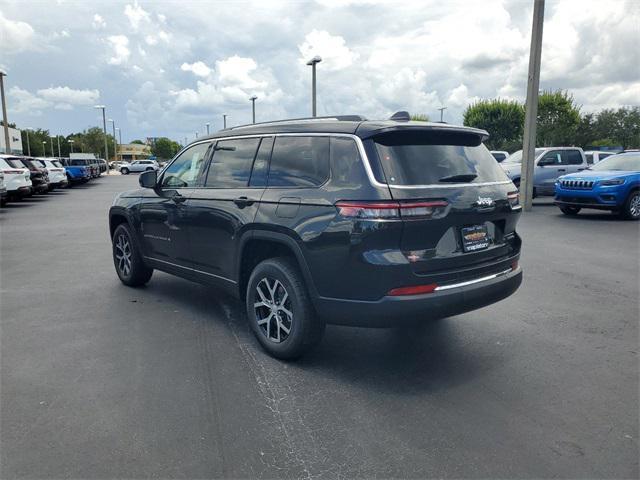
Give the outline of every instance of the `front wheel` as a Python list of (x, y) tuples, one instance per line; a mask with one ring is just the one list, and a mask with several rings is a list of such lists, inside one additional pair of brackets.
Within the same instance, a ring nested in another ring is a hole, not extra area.
[(287, 258), (272, 258), (264, 261), (257, 265), (251, 275), (247, 286), (246, 301), (247, 315), (253, 332), (264, 349), (273, 356), (280, 359), (294, 359), (301, 356), (317, 344), (323, 336), (325, 325), (324, 321), (316, 315), (307, 292), (304, 280), (295, 262)]
[(145, 265), (142, 259), (142, 256), (134, 240), (132, 232), (127, 224), (121, 224), (116, 229), (113, 235), (112, 242), (112, 250), (114, 265), (119, 278), (126, 285), (134, 287), (146, 284), (152, 276), (153, 270)]
[(127, 168), (123, 168), (120, 170), (121, 174), (126, 175), (130, 174), (129, 173), (129, 169)]
[(575, 216), (576, 215), (580, 212), (581, 208), (579, 207), (567, 206), (559, 207), (563, 214), (571, 216)]
[(640, 191), (636, 190), (636, 191), (631, 192), (624, 204), (621, 212), (624, 218), (631, 220), (640, 220)]

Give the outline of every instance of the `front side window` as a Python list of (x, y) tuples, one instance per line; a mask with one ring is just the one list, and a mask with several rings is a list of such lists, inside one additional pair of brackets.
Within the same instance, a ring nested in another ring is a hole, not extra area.
[(183, 151), (167, 169), (163, 173), (161, 186), (168, 188), (185, 188), (195, 186), (208, 149), (210, 145), (209, 143), (202, 143), (193, 146)]
[(380, 134), (373, 138), (380, 161), (389, 185), (427, 185), (457, 183), (475, 183), (501, 181), (508, 181), (508, 177), (495, 159), (481, 142), (481, 138), (477, 135), (460, 132), (441, 132), (440, 131), (397, 131)]
[(548, 151), (539, 161), (539, 165), (547, 165), (551, 166), (556, 165), (563, 165), (562, 154), (560, 151)]
[(316, 187), (322, 185), (329, 177), (329, 137), (311, 136), (284, 136), (276, 138), (271, 160), (268, 183), (269, 187)]
[(226, 140), (219, 140), (215, 146), (212, 160), (210, 164), (206, 182), (206, 187), (223, 188), (240, 188), (247, 187), (254, 159), (260, 140), (259, 138), (244, 138), (246, 139)]

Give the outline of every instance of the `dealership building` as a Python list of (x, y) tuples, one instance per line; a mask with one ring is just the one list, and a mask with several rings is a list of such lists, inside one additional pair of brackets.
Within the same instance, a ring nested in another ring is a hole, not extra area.
[(130, 161), (142, 159), (148, 159), (151, 155), (151, 147), (148, 145), (134, 144), (122, 144), (118, 145), (118, 157), (125, 161)]
[[(23, 149), (21, 135), (21, 130), (14, 128), (9, 127), (9, 138), (11, 153), (14, 154), (23, 154)], [(0, 126), (0, 153), (6, 153), (5, 141), (4, 126)]]

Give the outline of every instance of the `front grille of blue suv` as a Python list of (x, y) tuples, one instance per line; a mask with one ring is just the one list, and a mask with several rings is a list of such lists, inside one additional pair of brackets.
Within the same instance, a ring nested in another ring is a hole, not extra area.
[(584, 171), (563, 176), (558, 179), (555, 186), (555, 203), (565, 215), (576, 215), (584, 208), (613, 211), (628, 219), (635, 220), (640, 219), (640, 152), (629, 152), (611, 156), (605, 159)]
[(226, 129), (190, 144), (160, 171), (143, 172), (139, 178), (141, 189), (122, 193), (114, 201), (109, 217), (114, 265), (121, 282), (132, 287), (148, 283), (155, 269), (223, 289), (244, 301), (249, 324), (260, 344), (274, 357), (290, 359), (299, 356), (320, 341), (326, 323), (374, 327), (408, 325), (467, 312), (502, 300), (517, 290), (523, 277), (519, 262), (521, 241), (515, 229), (521, 212), (517, 189), (482, 143), (488, 136), (484, 130), (443, 124), (410, 121), (405, 112), (384, 121), (370, 121), (358, 116), (289, 120)]

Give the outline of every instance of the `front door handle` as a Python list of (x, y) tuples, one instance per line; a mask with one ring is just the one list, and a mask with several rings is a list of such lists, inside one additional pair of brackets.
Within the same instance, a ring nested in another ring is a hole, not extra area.
[(170, 198), (177, 204), (180, 204), (186, 201), (187, 199), (187, 197), (183, 196), (177, 192)]
[(256, 201), (252, 199), (247, 198), (249, 197), (242, 196), (235, 199), (232, 201), (240, 208), (244, 208), (244, 207), (253, 205)]
[(586, 169), (584, 168), (578, 168), (578, 171), (582, 171)]
[(558, 169), (558, 172), (566, 172), (566, 169)]

